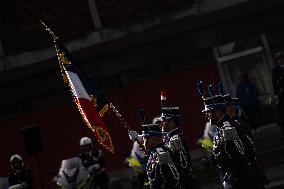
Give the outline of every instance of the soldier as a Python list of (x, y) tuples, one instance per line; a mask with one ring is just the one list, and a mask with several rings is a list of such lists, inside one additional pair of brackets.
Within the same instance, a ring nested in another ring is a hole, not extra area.
[(170, 153), (166, 147), (163, 141), (162, 133), (159, 125), (157, 124), (142, 125), (142, 134), (144, 145), (147, 150), (148, 160), (146, 168), (148, 177), (150, 184), (150, 189), (171, 189), (180, 188), (179, 182), (180, 180), (180, 175), (174, 163)]
[(169, 150), (175, 165), (177, 167), (180, 174), (180, 188), (189, 188), (198, 189), (200, 188), (192, 172), (192, 168), (191, 157), (188, 148), (187, 142), (183, 133), (181, 129), (181, 120), (180, 109), (177, 107), (163, 107), (161, 111), (161, 128), (163, 133), (165, 133), (164, 138), (165, 145)]
[(132, 141), (136, 141), (140, 144), (143, 144), (143, 146), (146, 151), (147, 156), (148, 160), (146, 166), (146, 170), (151, 189), (164, 188), (162, 189), (173, 188), (179, 188), (179, 174), (177, 169), (173, 163), (169, 149), (166, 148), (163, 139), (163, 135), (160, 126), (160, 116), (154, 118), (152, 124), (145, 124), (144, 109), (140, 109), (139, 112), (139, 117), (142, 127), (142, 135), (140, 135), (135, 131), (130, 131), (129, 136)]
[(92, 174), (94, 177), (94, 185), (95, 187), (99, 187), (102, 189), (108, 189), (108, 183), (109, 179), (107, 173), (106, 173), (104, 157), (103, 152), (100, 150), (93, 149), (93, 145), (92, 140), (88, 137), (82, 137), (80, 141), (81, 153), (79, 156), (81, 160), (84, 167), (88, 168), (92, 166)]
[(217, 126), (217, 130), (216, 135), (213, 141), (213, 154), (220, 172), (220, 177), (222, 182), (225, 189), (231, 188), (238, 189), (250, 188), (259, 189), (264, 189), (264, 185), (260, 179), (258, 171), (260, 171), (255, 169), (256, 158), (254, 146), (252, 141), (243, 130), (241, 126), (238, 126), (238, 123), (228, 115), (226, 107), (227, 105), (225, 98), (221, 95), (214, 95), (214, 89), (209, 87), (209, 92), (210, 96), (205, 99), (204, 90), (201, 81), (199, 84), (199, 90), (204, 102), (205, 107), (203, 111), (211, 123)]
[(181, 116), (179, 107), (170, 107), (166, 105), (166, 94), (163, 90), (161, 93), (161, 115), (160, 117), (161, 123), (160, 125), (163, 133), (165, 134), (164, 137), (165, 146), (169, 149), (175, 165), (178, 169), (181, 176), (180, 179), (180, 188), (189, 188), (198, 189), (200, 188), (192, 172), (192, 168), (191, 157), (188, 149), (188, 145), (185, 137), (181, 129)]
[(33, 185), (33, 181), (31, 169), (27, 168), (24, 167), (24, 165), (23, 160), (21, 156), (17, 154), (15, 154), (10, 158), (11, 168), (12, 166), (12, 171), (8, 178), (9, 185), (9, 189), (34, 189)]

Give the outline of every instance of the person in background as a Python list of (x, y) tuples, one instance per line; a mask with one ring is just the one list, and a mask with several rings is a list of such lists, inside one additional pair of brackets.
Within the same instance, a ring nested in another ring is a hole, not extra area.
[(276, 105), (278, 116), (278, 125), (279, 125), (281, 129), (283, 134), (284, 134), (284, 53), (282, 52), (278, 52), (275, 56), (276, 59), (275, 64), (272, 70), (272, 78), (274, 93), (276, 101)]
[(100, 187), (100, 189), (109, 189), (108, 184), (109, 178), (106, 172), (105, 165), (104, 156), (102, 151), (93, 148), (93, 144), (92, 140), (88, 137), (82, 137), (80, 141), (81, 153), (79, 156), (81, 160), (84, 167), (88, 168), (92, 166), (93, 168), (92, 174), (94, 177), (94, 186), (96, 187)]
[(9, 185), (9, 189), (34, 189), (33, 183), (33, 179), (31, 169), (27, 168), (29, 167), (24, 167), (23, 159), (20, 155), (16, 154), (15, 154), (10, 157), (10, 162), (12, 169), (12, 170), (8, 178)]
[(254, 84), (249, 80), (248, 76), (243, 74), (243, 75), (240, 76), (240, 81), (238, 85), (237, 84), (236, 93), (237, 97), (239, 100), (240, 106), (242, 109), (246, 117), (251, 129), (252, 129), (252, 133), (255, 133), (257, 131), (259, 123), (258, 122), (258, 96), (256, 88)]

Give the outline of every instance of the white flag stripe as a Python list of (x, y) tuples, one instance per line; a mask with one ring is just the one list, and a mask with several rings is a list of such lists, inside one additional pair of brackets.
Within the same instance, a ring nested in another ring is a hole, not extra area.
[(78, 98), (84, 98), (90, 100), (91, 100), (82, 83), (80, 79), (77, 74), (70, 71), (66, 71), (67, 76), (70, 82), (70, 83), (72, 90), (73, 95)]

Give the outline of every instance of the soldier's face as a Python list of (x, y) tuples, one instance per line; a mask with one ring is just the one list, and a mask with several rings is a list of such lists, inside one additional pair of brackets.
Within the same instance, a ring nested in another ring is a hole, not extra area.
[(165, 119), (162, 119), (161, 122), (160, 126), (162, 130), (163, 133), (165, 130), (165, 129), (169, 123), (169, 120)]
[(176, 125), (174, 121), (173, 120), (163, 119), (161, 122), (162, 133), (163, 132), (168, 132), (176, 128)]
[(235, 106), (233, 105), (227, 107), (227, 111), (228, 115), (232, 118), (233, 116), (234, 118), (236, 114), (235, 110)]
[(143, 137), (143, 142), (146, 149), (149, 149), (157, 145), (157, 142), (156, 137), (146, 136), (148, 137)]
[(85, 145), (81, 146), (81, 149), (82, 153), (88, 153), (92, 150), (92, 146), (88, 144), (89, 145)]
[(21, 169), (22, 165), (22, 162), (19, 160), (14, 160), (12, 163), (13, 168), (16, 169)]
[(207, 115), (208, 120), (210, 123), (211, 124), (215, 125), (217, 123), (218, 119), (217, 116), (218, 118), (216, 111), (214, 110), (209, 110), (211, 111), (206, 112), (206, 117)]

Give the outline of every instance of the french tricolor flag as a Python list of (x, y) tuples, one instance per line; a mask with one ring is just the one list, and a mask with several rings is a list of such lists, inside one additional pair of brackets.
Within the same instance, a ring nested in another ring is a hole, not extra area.
[(74, 59), (69, 52), (66, 47), (61, 44), (57, 44), (57, 53), (62, 75), (65, 83), (69, 86), (70, 91), (72, 95), (72, 98), (78, 109), (84, 121), (87, 125), (93, 132), (99, 143), (105, 147), (113, 153), (114, 149), (110, 135), (108, 129), (105, 124), (101, 116), (107, 111), (108, 104), (104, 102), (103, 107), (101, 100), (102, 98), (98, 91), (95, 87), (94, 84), (89, 81), (90, 80), (80, 67), (80, 66)]

